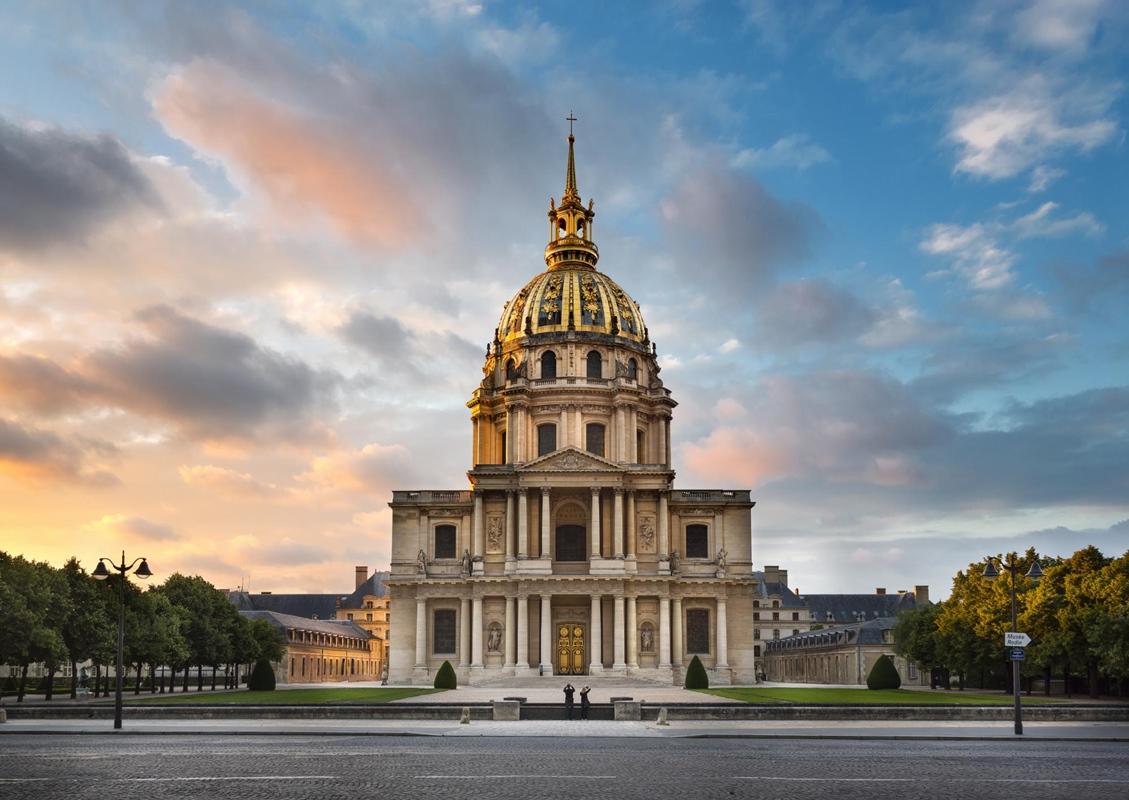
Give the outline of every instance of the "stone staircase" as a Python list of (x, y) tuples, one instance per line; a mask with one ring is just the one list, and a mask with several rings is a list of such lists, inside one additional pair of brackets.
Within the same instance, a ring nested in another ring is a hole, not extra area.
[(555, 688), (570, 682), (578, 686), (587, 685), (595, 689), (599, 688), (610, 689), (640, 687), (671, 687), (674, 681), (669, 677), (663, 680), (636, 676), (586, 675), (547, 675), (545, 676), (513, 676), (492, 678), (475, 682), (473, 686), (484, 688), (530, 689), (539, 688)]

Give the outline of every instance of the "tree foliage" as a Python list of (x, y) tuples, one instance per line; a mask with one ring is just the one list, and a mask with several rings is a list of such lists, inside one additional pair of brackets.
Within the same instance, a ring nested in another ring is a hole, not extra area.
[(887, 655), (883, 654), (876, 661), (867, 677), (867, 687), (871, 690), (898, 689), (901, 685), (901, 679), (893, 662)]
[(709, 688), (709, 682), (708, 675), (699, 657), (696, 654), (691, 660), (686, 670), (684, 684), (685, 688), (690, 689), (705, 689)]
[(445, 661), (437, 672), (433, 684), (434, 688), (441, 689), (453, 689), (457, 688), (457, 676), (452, 666), (449, 661)]

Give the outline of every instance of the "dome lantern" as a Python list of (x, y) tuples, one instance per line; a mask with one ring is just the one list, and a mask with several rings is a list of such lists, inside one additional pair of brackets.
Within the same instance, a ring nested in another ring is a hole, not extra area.
[(583, 203), (577, 187), (574, 147), (575, 138), (572, 131), (572, 124), (577, 119), (569, 113), (570, 132), (568, 138), (568, 156), (565, 189), (559, 207), (552, 198), (548, 212), (549, 224), (549, 241), (545, 251), (545, 262), (550, 271), (565, 267), (594, 269), (599, 257), (598, 250), (593, 241), (594, 202), (590, 199), (587, 208)]

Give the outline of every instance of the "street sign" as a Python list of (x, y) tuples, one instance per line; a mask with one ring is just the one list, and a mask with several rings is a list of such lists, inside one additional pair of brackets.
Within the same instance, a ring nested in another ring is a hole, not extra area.
[(1016, 647), (1011, 650), (1010, 655), (1010, 661), (1021, 661), (1025, 660), (1025, 650), (1020, 647)]
[(1005, 632), (1004, 643), (1005, 647), (1017, 647), (1021, 648), (1026, 646), (1032, 641), (1028, 634), (1021, 632)]

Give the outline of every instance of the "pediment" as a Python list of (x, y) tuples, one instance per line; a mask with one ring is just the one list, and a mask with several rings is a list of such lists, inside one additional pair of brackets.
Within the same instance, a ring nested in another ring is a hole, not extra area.
[(517, 472), (623, 472), (622, 468), (614, 462), (604, 458), (570, 446), (538, 458), (518, 468)]

